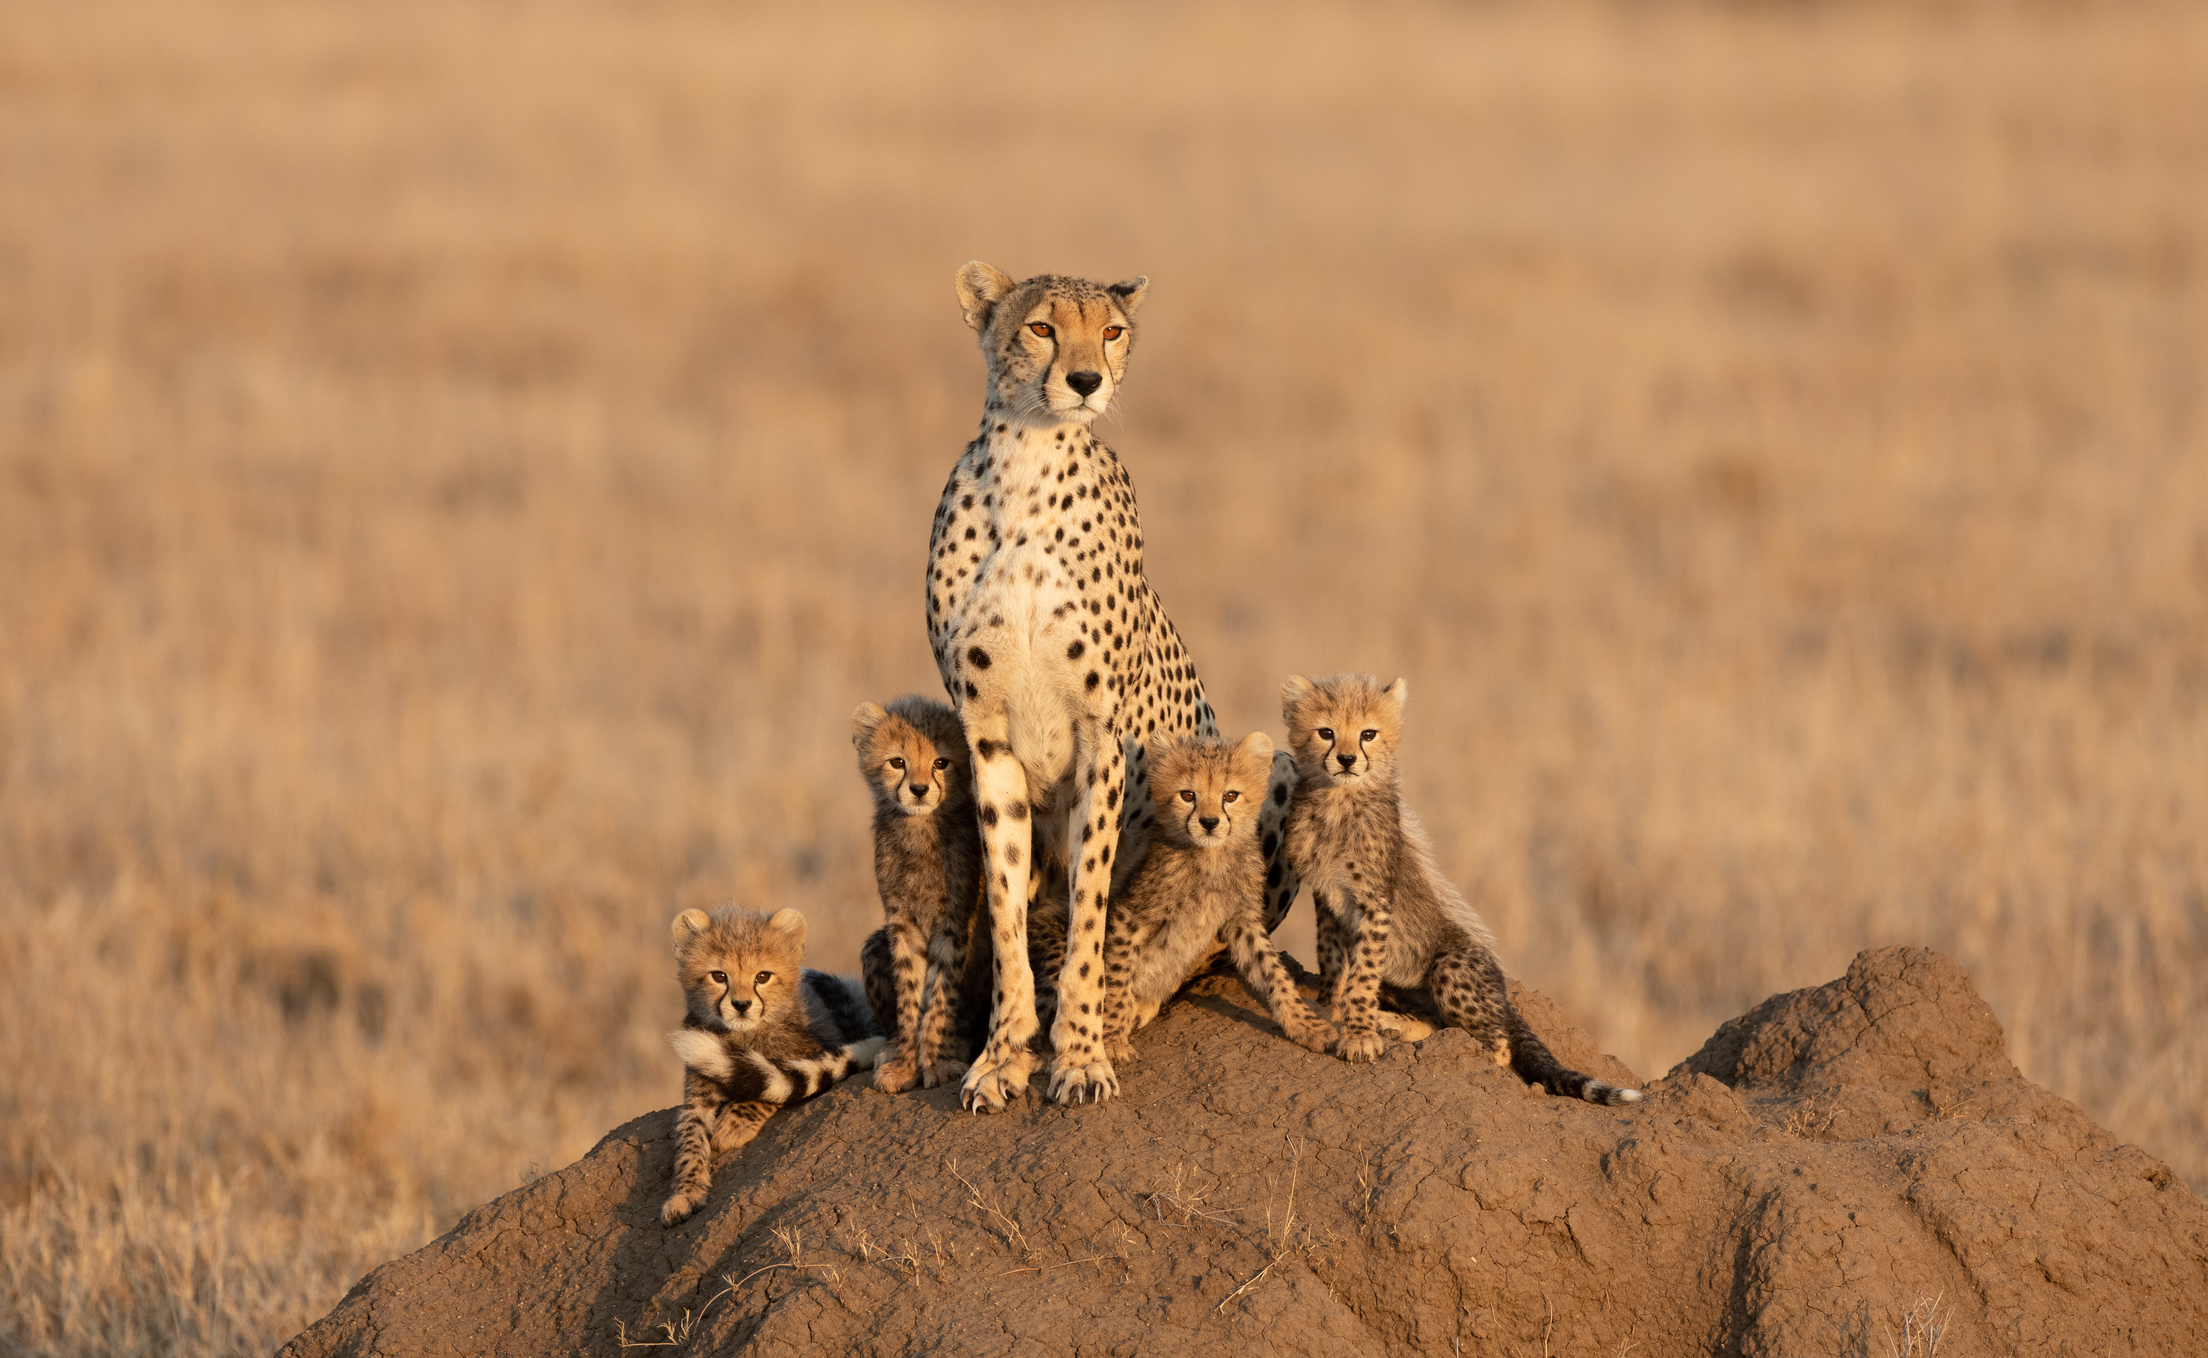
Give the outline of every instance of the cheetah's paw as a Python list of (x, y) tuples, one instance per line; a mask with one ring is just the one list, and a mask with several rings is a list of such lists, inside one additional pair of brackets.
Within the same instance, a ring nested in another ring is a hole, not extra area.
[(962, 1060), (944, 1059), (921, 1066), (920, 1073), (922, 1088), (932, 1089), (950, 1083), (964, 1075), (969, 1069), (968, 1063)]
[(872, 1085), (875, 1090), (890, 1094), (901, 1093), (913, 1087), (918, 1078), (917, 1064), (900, 1050), (889, 1054), (875, 1066)]
[(1378, 1032), (1369, 1028), (1347, 1030), (1341, 1035), (1338, 1052), (1344, 1060), (1354, 1063), (1375, 1061), (1384, 1052), (1387, 1040)]
[(1311, 1024), (1286, 1031), (1290, 1040), (1313, 1053), (1326, 1054), (1340, 1037), (1334, 1026), (1323, 1021), (1315, 1021)]
[(662, 1226), (671, 1227), (678, 1225), (692, 1215), (705, 1199), (705, 1191), (692, 1189), (677, 1191), (664, 1202), (661, 1212)]
[(986, 1053), (967, 1071), (962, 1088), (961, 1103), (964, 1108), (979, 1113), (1003, 1112), (1011, 1097), (1024, 1093), (1036, 1058), (1022, 1049), (999, 1057)]
[(1070, 1060), (1057, 1062), (1053, 1071), (1049, 1092), (1050, 1101), (1061, 1104), (1100, 1103), (1119, 1094), (1119, 1083), (1110, 1061), (1099, 1055), (1098, 1059), (1086, 1063)]

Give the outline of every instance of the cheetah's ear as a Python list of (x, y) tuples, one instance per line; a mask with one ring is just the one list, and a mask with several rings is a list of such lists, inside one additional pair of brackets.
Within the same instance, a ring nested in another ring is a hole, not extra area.
[(1015, 282), (1002, 272), (983, 262), (976, 260), (967, 263), (956, 273), (955, 284), (965, 322), (978, 332), (987, 328), (994, 305), (1014, 288)]
[(1404, 709), (1407, 703), (1407, 684), (1405, 680), (1399, 677), (1385, 690), (1385, 696), (1391, 699), (1399, 713)]
[(697, 909), (689, 909), (679, 914), (672, 922), (671, 931), (672, 943), (678, 952), (710, 926), (710, 918), (705, 912)]
[(852, 743), (863, 752), (865, 744), (889, 715), (884, 708), (872, 702), (862, 702), (855, 710), (852, 717)]
[(1251, 732), (1238, 746), (1238, 753), (1253, 758), (1262, 764), (1269, 766), (1274, 749), (1271, 739), (1264, 731)]
[(1147, 276), (1138, 276), (1109, 286), (1106, 290), (1119, 300), (1122, 309), (1129, 318), (1134, 316), (1147, 289), (1148, 281)]
[(1292, 674), (1284, 683), (1282, 691), (1282, 710), (1284, 720), (1292, 727), (1296, 721), (1295, 713), (1299, 705), (1316, 693), (1316, 687), (1309, 678)]
[(768, 927), (775, 932), (786, 935), (793, 944), (801, 948), (806, 934), (806, 923), (801, 913), (794, 908), (784, 908), (769, 918)]

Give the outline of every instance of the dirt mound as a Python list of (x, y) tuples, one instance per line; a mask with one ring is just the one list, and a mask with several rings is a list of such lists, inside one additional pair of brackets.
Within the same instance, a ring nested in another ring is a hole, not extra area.
[[(658, 1340), (678, 1351), (1170, 1353), (1234, 1344), (1277, 1353), (1886, 1354), (1911, 1326), (1944, 1325), (1939, 1354), (2196, 1352), (2208, 1325), (2208, 1211), (2166, 1167), (2016, 1074), (1993, 1015), (1954, 963), (1922, 949), (1862, 953), (1841, 981), (1775, 998), (1727, 1025), (1636, 1105), (1612, 1109), (1544, 1097), (1493, 1066), (1456, 1030), (1357, 1068), (1293, 1048), (1232, 978), (1206, 978), (1139, 1037), (1121, 1101), (1074, 1110), (1028, 1102), (995, 1119), (959, 1114), (954, 1089), (887, 1097), (850, 1085), (775, 1118), (758, 1141), (721, 1163), (710, 1202), (679, 1230), (656, 1221), (671, 1159), (672, 1109), (633, 1119), (578, 1162), (473, 1212), (445, 1237), (367, 1277), (329, 1316), (283, 1349), (283, 1355), (598, 1353)], [(1630, 1081), (1537, 992), (1518, 992), (1528, 1019), (1567, 1064)]]

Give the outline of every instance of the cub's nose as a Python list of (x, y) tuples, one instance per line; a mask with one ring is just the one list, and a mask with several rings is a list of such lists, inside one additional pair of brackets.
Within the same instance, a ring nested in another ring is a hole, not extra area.
[(1093, 371), (1068, 372), (1066, 379), (1067, 384), (1081, 396), (1086, 397), (1094, 393), (1101, 384), (1101, 375)]
[(909, 791), (915, 800), (924, 800), (930, 789), (930, 784), (915, 782), (909, 785)]
[(1220, 817), (1199, 817), (1200, 823), (1207, 833), (1215, 831), (1220, 821)]
[(1339, 765), (1344, 771), (1353, 767), (1356, 761), (1356, 755), (1352, 753), (1338, 753), (1335, 757)]
[(751, 1003), (749, 1000), (733, 999), (731, 1003), (737, 1014), (742, 1017), (747, 1014)]

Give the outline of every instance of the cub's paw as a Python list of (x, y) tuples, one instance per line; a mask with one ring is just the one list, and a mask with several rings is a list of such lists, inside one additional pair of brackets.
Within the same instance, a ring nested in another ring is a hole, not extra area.
[(965, 1074), (970, 1069), (966, 1061), (954, 1059), (945, 1059), (923, 1065), (920, 1069), (920, 1077), (923, 1088), (931, 1089), (950, 1083)]
[(1378, 1031), (1368, 1028), (1344, 1030), (1339, 1041), (1339, 1054), (1344, 1060), (1354, 1063), (1376, 1061), (1385, 1050), (1386, 1040)]
[(1064, 1104), (1100, 1103), (1119, 1094), (1119, 1083), (1110, 1061), (1100, 1056), (1092, 1061), (1062, 1060), (1055, 1064), (1048, 1094), (1052, 1102)]
[(986, 1052), (966, 1073), (961, 1096), (962, 1107), (978, 1113), (1002, 1112), (1010, 1099), (1025, 1092), (1034, 1066), (1034, 1057), (1023, 1049), (999, 1056)]
[(874, 1067), (872, 1089), (889, 1094), (901, 1093), (912, 1088), (919, 1078), (916, 1063), (899, 1052), (892, 1052)]
[(660, 1214), (663, 1226), (670, 1227), (678, 1225), (692, 1215), (704, 1200), (706, 1193), (702, 1190), (678, 1190), (665, 1201)]
[(1419, 1018), (1406, 1014), (1384, 1011), (1379, 1016), (1378, 1023), (1381, 1031), (1393, 1040), (1405, 1042), (1418, 1042), (1432, 1036), (1436, 1030), (1432, 1025)]
[(1290, 1040), (1307, 1050), (1320, 1054), (1326, 1054), (1338, 1040), (1339, 1034), (1333, 1025), (1315, 1019), (1309, 1024), (1285, 1030)]
[(1107, 1040), (1105, 1050), (1106, 1059), (1114, 1065), (1132, 1063), (1136, 1058), (1135, 1050), (1127, 1037), (1115, 1037)]

